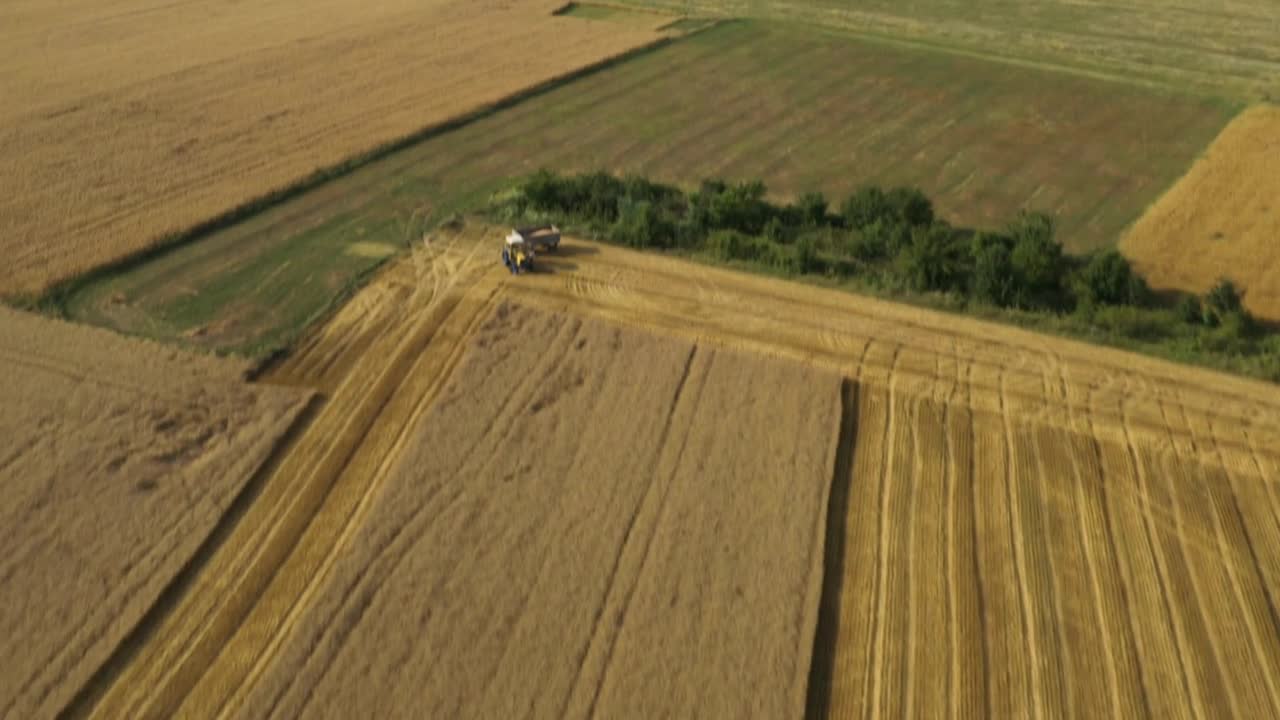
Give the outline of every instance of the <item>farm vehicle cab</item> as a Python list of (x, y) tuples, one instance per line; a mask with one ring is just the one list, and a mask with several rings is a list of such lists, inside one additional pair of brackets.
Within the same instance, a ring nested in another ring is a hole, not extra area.
[(502, 253), (503, 264), (514, 274), (532, 270), (536, 253), (541, 250), (555, 251), (560, 243), (560, 231), (554, 224), (514, 229), (507, 235)]

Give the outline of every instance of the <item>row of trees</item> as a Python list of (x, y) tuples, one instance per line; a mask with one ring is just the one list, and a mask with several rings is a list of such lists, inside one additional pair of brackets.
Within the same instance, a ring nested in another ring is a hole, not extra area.
[[(703, 252), (724, 260), (761, 264), (791, 272), (863, 276), (876, 283), (921, 292), (936, 292), (991, 306), (1058, 313), (1076, 312), (1088, 316), (1104, 308), (1153, 306), (1154, 297), (1144, 280), (1118, 251), (1107, 250), (1082, 258), (1068, 256), (1055, 236), (1053, 218), (1043, 213), (1021, 212), (1001, 231), (958, 229), (937, 216), (931, 200), (917, 188), (862, 187), (835, 209), (821, 193), (806, 193), (787, 205), (769, 202), (762, 181), (731, 183), (709, 179), (691, 192), (638, 177), (619, 178), (603, 172), (564, 176), (543, 170), (526, 179), (504, 202), (508, 215), (550, 215), (573, 221), (595, 236), (624, 245)], [(1179, 321), (1192, 325), (1227, 328), (1244, 337), (1258, 328), (1240, 302), (1240, 293), (1226, 280), (1202, 298), (1185, 298), (1176, 310)]]

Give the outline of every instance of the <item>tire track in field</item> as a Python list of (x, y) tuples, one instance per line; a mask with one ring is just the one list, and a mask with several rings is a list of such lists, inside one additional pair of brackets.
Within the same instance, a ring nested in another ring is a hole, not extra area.
[(1002, 369), (998, 371), (1000, 390), (1000, 416), (1003, 426), (1004, 462), (1003, 482), (1010, 523), (1010, 546), (1013, 550), (1015, 587), (1017, 596), (1030, 679), (1028, 702), (1033, 715), (1038, 719), (1044, 716), (1044, 696), (1042, 688), (1040, 656), (1030, 605), (1032, 599), (1028, 587), (1025, 553), (1022, 540), (1025, 536), (1025, 531), (1020, 522), (1015, 487), (1018, 483), (1018, 460), (1014, 451), (1015, 437), (1009, 412), (1005, 405), (1007, 374)]
[[(1134, 714), (1131, 707), (1125, 708), (1120, 697), (1122, 690), (1117, 664), (1129, 660), (1129, 655), (1118, 650), (1119, 639), (1107, 606), (1112, 603), (1111, 585), (1105, 589), (1101, 577), (1103, 564), (1097, 556), (1110, 552), (1107, 539), (1098, 537), (1098, 529), (1103, 525), (1098, 519), (1099, 504), (1103, 503), (1090, 491), (1104, 482), (1100, 466), (1093, 466), (1090, 472), (1082, 471), (1082, 458), (1092, 455), (1092, 448), (1082, 447), (1081, 436), (1072, 435), (1068, 457), (1074, 482), (1074, 491), (1071, 495), (1071, 504), (1066, 510), (1074, 520), (1074, 530), (1078, 535), (1083, 563), (1087, 575), (1092, 603), (1091, 612), (1099, 630), (1101, 652), (1105, 666), (1106, 694), (1112, 717), (1119, 717)], [(1081, 678), (1087, 681), (1088, 665), (1095, 655), (1080, 650), (1077, 658), (1085, 664), (1084, 672), (1076, 669)]]
[[(394, 462), (398, 459), (416, 420), (438, 394), (467, 348), (466, 341), (498, 301), (499, 287), (482, 281), (467, 290), (482, 297), (473, 314), (463, 317), (455, 311), (443, 323), (457, 319), (466, 325), (459, 337), (464, 340), (453, 345), (438, 372), (427, 374), (435, 380), (421, 393), (398, 394), (391, 404), (403, 397), (414, 397), (413, 404), (392, 436), (391, 445), (376, 454), (380, 460), (373, 470), (355, 473), (345, 467), (342, 473), (363, 475), (359, 483), (335, 485), (335, 492), (345, 490), (341, 497), (331, 495), (313, 518), (313, 527), (325, 528), (325, 533), (305, 536), (272, 583), (284, 597), (269, 606), (271, 612), (248, 617), (237, 635), (258, 639), (263, 632), (254, 633), (253, 628), (260, 627), (270, 634), (265, 647), (237, 648), (234, 639), (223, 651), (223, 656), (254, 659), (243, 677), (235, 677), (244, 670), (242, 663), (217, 662), (192, 691), (183, 705), (202, 709), (220, 707), (218, 717), (226, 717), (238, 707), (277, 654), (281, 643), (297, 622), (299, 617), (320, 590), (339, 556), (358, 531)], [(422, 352), (417, 362), (402, 375), (398, 391), (407, 387), (404, 378), (417, 374), (414, 369), (432, 356)], [(301, 590), (287, 586), (283, 578), (295, 579)], [(387, 407), (375, 422), (385, 419), (391, 409)]]
[[(1233, 462), (1226, 462), (1218, 450), (1220, 467), (1208, 469), (1209, 482), (1204, 485), (1208, 491), (1213, 524), (1218, 542), (1218, 553), (1228, 576), (1236, 606), (1244, 622), (1244, 631), (1255, 662), (1244, 662), (1236, 676), (1245, 678), (1251, 692), (1254, 712), (1265, 712), (1261, 706), (1269, 705), (1271, 714), (1280, 716), (1280, 694), (1277, 690), (1277, 675), (1280, 671), (1276, 639), (1280, 630), (1274, 622), (1276, 616), (1273, 602), (1258, 564), (1253, 541), (1239, 511), (1239, 483)], [(1257, 582), (1243, 582), (1242, 567), (1254, 571)], [(1217, 425), (1210, 425), (1210, 440), (1217, 448)], [(1268, 644), (1264, 639), (1268, 637), (1274, 640)], [(1215, 482), (1214, 476), (1222, 477)]]
[[(664, 419), (662, 428), (659, 433), (657, 447), (664, 448), (670, 434), (675, 414), (691, 372), (698, 346), (692, 346), (687, 356), (669, 406), (669, 411)], [(606, 586), (612, 590), (615, 586), (618, 571), (640, 515), (647, 504), (646, 500), (654, 485), (650, 483), (641, 499), (628, 519), (622, 540), (608, 572)], [(594, 617), (586, 648), (583, 657), (579, 658), (578, 669), (569, 691), (564, 698), (558, 714), (563, 717), (576, 694), (582, 680), (582, 671), (586, 668), (585, 657), (590, 651), (601, 631), (601, 622), (607, 605), (607, 601), (600, 604)]]
[(891, 372), (889, 388), (884, 392), (887, 413), (881, 463), (881, 481), (878, 485), (876, 535), (872, 594), (875, 598), (875, 606), (871, 614), (872, 630), (867, 649), (867, 656), (863, 667), (868, 668), (869, 681), (864, 691), (868, 694), (862, 705), (867, 718), (878, 717), (880, 704), (881, 666), (883, 662), (884, 622), (887, 592), (887, 538), (889, 523), (888, 505), (895, 476), (893, 448), (897, 437), (898, 410), (893, 385), (894, 376)]
[[(1016, 346), (1011, 346), (1000, 340), (980, 341), (968, 333), (940, 330), (941, 336), (975, 347), (985, 344), (992, 350), (992, 364), (1003, 364), (1010, 373), (1038, 383), (1041, 387), (1035, 391), (1020, 389), (1012, 392), (1008, 386), (1004, 390), (1006, 397), (1020, 398), (1029, 407), (1043, 407), (1049, 400), (1044, 397), (1044, 371), (1037, 369), (1028, 370), (1027, 360), (1018, 361), (1010, 368), (1007, 357), (1016, 357), (1021, 354)], [(627, 287), (633, 295), (645, 295), (665, 302), (678, 304), (685, 301), (685, 295), (672, 294), (671, 290), (678, 288), (687, 281), (680, 283), (672, 282), (655, 285), (651, 280), (640, 287), (640, 281), (630, 279), (638, 274), (639, 267), (644, 267), (644, 275), (664, 275), (663, 268), (657, 267), (665, 263), (638, 261), (638, 267), (605, 258), (597, 258), (593, 256), (581, 269), (591, 273), (596, 266), (621, 267), (625, 272), (610, 282)], [(911, 327), (911, 322), (900, 323), (859, 310), (856, 301), (840, 306), (837, 316), (854, 317), (866, 320), (871, 325), (867, 329), (858, 331), (854, 335), (877, 332), (874, 328), (881, 327), (887, 332), (891, 332), (895, 338), (907, 348), (932, 355), (940, 351), (932, 341), (928, 346), (906, 339), (914, 335), (903, 336), (901, 332), (893, 330), (904, 325)], [(771, 307), (772, 303), (761, 304), (758, 300), (738, 294), (734, 308), (725, 308), (716, 316), (725, 319), (740, 314), (745, 302), (761, 310), (761, 319), (775, 317), (789, 327), (800, 328), (813, 327), (818, 336), (830, 336), (832, 329), (831, 325), (804, 319), (814, 317), (812, 313), (781, 318)], [(1087, 410), (1084, 405), (1072, 402), (1061, 412), (1052, 416), (1082, 417), (1087, 413), (1096, 418), (1100, 415), (1111, 420), (1118, 421), (1121, 414), (1117, 411)], [(1222, 417), (1215, 408), (1220, 408), (1223, 404), (1215, 402), (1194, 407), (1197, 413), (1212, 418)], [(1145, 428), (1148, 432), (1154, 430), (1163, 434), (1165, 430), (1150, 419), (1136, 422), (1134, 418), (1128, 418), (1131, 427)], [(1104, 387), (1111, 384), (1116, 390), (1107, 391), (1109, 399), (1122, 387), (1115, 382), (1116, 373), (1099, 375)], [(1136, 384), (1125, 380), (1129, 392), (1136, 388), (1147, 387), (1146, 393), (1156, 393), (1153, 385), (1144, 380)], [(1061, 367), (1066, 364), (1057, 353), (1049, 353), (1046, 357), (1051, 359), (1050, 365)], [(734, 298), (733, 290), (726, 291), (723, 283), (717, 282), (722, 297)], [(1057, 374), (1056, 384), (1060, 387), (1066, 382), (1064, 369)], [(780, 298), (783, 305), (796, 306), (796, 301), (791, 298)], [(1091, 365), (1095, 372), (1107, 371), (1107, 365)], [(650, 320), (657, 319), (659, 313), (649, 313), (645, 316)], [(1085, 385), (1089, 395), (1096, 395), (1096, 391), (1089, 385)], [(1234, 443), (1238, 451), (1245, 451), (1244, 443)], [(853, 342), (842, 345), (839, 349), (845, 352)], [(987, 386), (978, 388), (994, 393), (994, 388)], [(927, 380), (938, 381), (926, 373), (922, 376)], [(1121, 377), (1132, 373), (1128, 370), (1120, 370)], [(1179, 400), (1180, 405), (1190, 407), (1184, 400)], [(919, 335), (928, 337), (933, 330)], [(1008, 348), (1003, 352), (996, 351), (1001, 347)], [(712, 277), (720, 274), (707, 272)], [(1082, 376), (1080, 384), (1086, 383)], [(976, 359), (970, 362), (984, 362)], [(608, 255), (615, 255), (615, 250)], [(667, 270), (668, 278), (671, 271)], [(704, 309), (704, 315), (709, 311)], [(1086, 398), (1086, 404), (1091, 402)]]
[[(1125, 441), (1124, 448), (1128, 455), (1129, 466), (1138, 488), (1141, 501), (1139, 509), (1147, 546), (1154, 564), (1154, 569), (1165, 614), (1169, 619), (1172, 630), (1173, 652), (1194, 717), (1204, 720), (1206, 710), (1199, 683), (1194, 681), (1185, 664), (1185, 660), (1188, 656), (1186, 633), (1180, 613), (1176, 611), (1169, 589), (1170, 582), (1168, 564), (1162, 545), (1158, 539), (1158, 530), (1153, 519), (1150, 483), (1146, 471), (1138, 456), (1136, 447), (1129, 435), (1128, 425), (1124, 423)], [(1121, 401), (1122, 413), (1127, 404)]]
[[(1161, 495), (1172, 509), (1173, 521), (1164, 528), (1167, 541), (1176, 551), (1170, 566), (1175, 572), (1175, 579), (1184, 574), (1188, 576), (1192, 591), (1177, 591), (1173, 597), (1183, 600), (1184, 615), (1193, 646), (1210, 648), (1209, 659), (1201, 652), (1187, 657), (1206, 690), (1206, 703), (1218, 703), (1225, 697), (1229, 714), (1241, 718), (1240, 700), (1236, 684), (1222, 670), (1229, 666), (1228, 648), (1239, 640), (1226, 621), (1235, 611), (1224, 602), (1221, 561), (1229, 560), (1218, 551), (1219, 532), (1206, 505), (1213, 493), (1206, 491), (1205, 484), (1215, 482), (1202, 474), (1192, 478), (1184, 466), (1167, 455), (1150, 455), (1147, 449), (1138, 451), (1145, 464), (1158, 470), (1158, 475), (1168, 486)], [(1212, 540), (1203, 536), (1212, 532)]]
[(1019, 466), (1034, 470), (1025, 486), (1024, 511), (1031, 529), (1028, 535), (1032, 572), (1041, 608), (1040, 619), (1036, 631), (1047, 643), (1052, 652), (1046, 653), (1050, 694), (1049, 707), (1065, 712), (1066, 717), (1078, 716), (1075, 687), (1079, 680), (1072, 666), (1072, 644), (1066, 631), (1069, 626), (1063, 607), (1063, 593), (1058, 581), (1062, 574), (1063, 559), (1056, 556), (1055, 549), (1065, 549), (1069, 555), (1073, 548), (1060, 528), (1061, 519), (1069, 510), (1055, 506), (1054, 500), (1064, 494), (1062, 489), (1052, 485), (1064, 464), (1047, 465), (1044, 458), (1043, 435), (1045, 431), (1033, 425), (1019, 433), (1029, 456), (1029, 463)]
[(403, 328), (389, 327), (376, 351), (368, 352), (357, 367), (372, 366), (372, 373), (353, 371), (323, 408), (296, 448), (286, 457), (231, 539), (210, 560), (210, 567), (164, 623), (157, 636), (160, 641), (150, 643), (98, 703), (94, 714), (111, 716), (169, 715), (180, 704), (238, 627), (310, 521), (388, 396), (392, 393), (407, 363), (430, 338), (434, 325), (453, 308), (445, 302), (424, 313), (418, 331), (397, 335)]
[[(757, 317), (720, 313), (711, 316), (705, 308), (700, 314), (716, 328), (712, 341), (743, 347), (768, 354), (790, 349), (793, 357), (808, 362), (829, 363), (842, 370), (850, 362), (847, 354), (833, 356), (820, 347), (804, 345), (802, 340), (796, 339), (795, 333), (810, 323), (797, 318), (787, 321), (783, 331), (793, 336), (789, 338), (778, 334), (778, 330), (766, 333), (749, 329), (762, 321)], [(593, 305), (577, 302), (577, 310), (596, 310), (615, 322), (622, 321), (642, 327), (656, 328), (681, 334), (690, 334), (689, 313), (672, 314), (665, 310), (640, 313), (625, 304), (611, 304)], [(1020, 399), (1022, 409), (1042, 405), (1045, 401), (1041, 393), (1005, 387), (1005, 398)], [(511, 288), (521, 297), (534, 300), (535, 296), (571, 298), (548, 287), (529, 284)], [(1129, 419), (1130, 426), (1141, 429), (1149, 435), (1157, 431), (1163, 434), (1164, 428), (1152, 422)], [(936, 382), (934, 375), (912, 368), (909, 372), (903, 368), (897, 371), (900, 375), (909, 375), (928, 383)], [(1092, 416), (1112, 421), (1117, 427), (1121, 416), (1119, 410), (1095, 411)], [(995, 405), (996, 385), (973, 382), (972, 388), (985, 391)], [(1118, 407), (1118, 396), (1108, 396)], [(885, 364), (877, 363), (876, 368), (884, 370)], [(657, 302), (653, 307), (670, 307)], [(706, 334), (695, 334), (699, 338), (706, 338)], [(903, 348), (910, 348), (910, 344), (899, 344)], [(1241, 450), (1244, 443), (1236, 443)], [(680, 298), (675, 303), (687, 302)]]
[[(432, 517), (444, 513), (463, 497), (464, 492), (460, 489), (445, 501), (442, 508), (436, 508), (431, 502), (436, 497), (434, 493), (399, 527), (376, 554), (378, 568), (390, 564), (379, 573), (371, 574), (369, 568), (362, 570), (352, 586), (343, 591), (344, 603), (335, 614), (343, 614), (347, 602), (359, 596), (359, 604), (336, 633), (336, 656), (347, 647), (346, 641), (362, 620), (365, 612), (376, 600), (385, 585), (382, 581), (395, 574), (403, 563), (410, 558), (412, 549), (416, 546)], [(460, 467), (466, 467), (477, 451), (497, 432), (502, 435), (500, 441), (508, 440), (514, 424), (506, 422), (500, 432), (498, 423), (490, 425), (485, 434), (464, 453)], [(516, 400), (517, 395), (509, 396), (497, 416), (500, 420), (513, 415), (510, 408), (525, 407), (532, 402), (536, 388), (529, 388)], [(541, 375), (562, 355), (563, 351), (544, 355), (541, 367), (535, 368)], [(567, 322), (559, 331), (565, 336), (563, 344), (567, 349), (576, 327)], [(335, 665), (329, 662), (313, 685), (318, 685)], [(295, 686), (286, 684), (278, 693), (277, 703)], [(449, 358), (459, 356), (466, 344), (458, 342)], [(473, 327), (488, 316), (488, 311), (482, 310), (476, 315)], [(300, 712), (304, 714), (314, 696), (310, 690)], [(380, 453), (389, 463), (399, 456), (398, 452)], [(242, 696), (250, 691), (254, 683), (248, 682), (240, 686)], [(448, 373), (442, 373), (434, 387), (439, 387), (448, 379)], [(313, 652), (325, 642), (327, 631), (318, 640)], [(258, 666), (265, 668), (270, 658), (263, 657)], [(304, 610), (307, 604), (299, 600), (295, 607)], [(287, 633), (277, 633), (277, 641), (283, 640)], [(470, 338), (472, 331), (461, 333), (463, 339)], [(401, 426), (406, 434), (410, 428), (410, 422)], [(425, 402), (419, 402), (419, 408), (425, 408)], [(396, 442), (403, 443), (403, 433)], [(360, 529), (352, 524), (353, 531)], [(362, 586), (368, 589), (361, 593)]]
[[(617, 600), (614, 621), (615, 632), (610, 633), (605, 641), (598, 679), (587, 707), (586, 716), (593, 717), (602, 691), (608, 682), (618, 637), (617, 629), (623, 626), (636, 589), (650, 559), (655, 535), (669, 506), (668, 497), (686, 452), (689, 435), (684, 434), (668, 466), (668, 472), (662, 473), (664, 463), (660, 459), (656, 475), (667, 475), (659, 494), (652, 497), (649, 493), (657, 483), (651, 483), (641, 504), (641, 513), (651, 497), (656, 498), (652, 527), (647, 528), (641, 542), (639, 561), (633, 582), (623, 592), (621, 598)], [(683, 403), (688, 382), (692, 381), (693, 394), (688, 405), (690, 417), (695, 416), (701, 404), (714, 358), (703, 355), (708, 358), (701, 363), (701, 374), (695, 380), (692, 363), (689, 373), (682, 377), (682, 383), (673, 405), (672, 421)], [(605, 600), (604, 606), (608, 609), (613, 594), (611, 591)], [(622, 552), (626, 550), (630, 543), (623, 543)]]

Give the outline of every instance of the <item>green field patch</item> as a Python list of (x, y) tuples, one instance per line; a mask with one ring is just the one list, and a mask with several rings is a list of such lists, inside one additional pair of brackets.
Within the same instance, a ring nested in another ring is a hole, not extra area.
[(1000, 227), (1024, 207), (1054, 214), (1060, 239), (1074, 252), (1110, 246), (1147, 205), (1176, 180), (1237, 109), (1230, 103), (945, 53), (867, 41), (796, 25), (730, 21), (559, 86), (392, 153), (268, 209), (126, 271), (92, 280), (70, 296), (65, 309), (74, 318), (183, 342), (205, 327), (198, 344), (224, 350), (264, 352), (288, 342), (381, 261), (349, 250), (354, 242), (404, 247), (430, 223), (484, 202), (493, 191), (540, 168), (638, 173), (690, 188), (706, 177), (764, 180), (776, 200), (819, 189), (837, 203), (862, 184), (917, 185), (933, 198), (941, 215), (969, 227)]
[(610, 0), (635, 9), (801, 22), (812, 26), (948, 50), (1031, 67), (1046, 67), (1097, 77), (1121, 78), (1130, 82), (1184, 88), (1212, 95), (1224, 94), (1245, 99), (1280, 99), (1280, 33), (1276, 29), (1274, 0), (1240, 0), (1230, 3), (1192, 0), (1174, 5), (1146, 0), (1119, 0), (1103, 3), (1083, 3), (1070, 0), (970, 0), (916, 0), (908, 3), (897, 0), (803, 0), (799, 2), (762, 2), (758, 0)]
[(348, 246), (345, 251), (347, 254), (359, 257), (376, 259), (389, 257), (397, 253), (401, 249), (396, 246), (384, 243), (366, 242), (356, 242)]

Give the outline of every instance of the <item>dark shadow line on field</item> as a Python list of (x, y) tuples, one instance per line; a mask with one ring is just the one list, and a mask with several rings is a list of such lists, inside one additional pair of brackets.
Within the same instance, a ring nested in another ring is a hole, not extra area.
[(856, 440), (859, 387), (852, 379), (844, 378), (841, 384), (841, 418), (828, 507), (822, 590), (809, 675), (805, 717), (810, 718), (825, 718), (829, 716), (839, 627), (846, 549), (846, 535)]
[[(651, 42), (557, 76), (482, 106), (470, 112), (431, 125), (330, 166), (319, 169), (301, 180), (241, 204), (185, 230), (160, 238), (155, 244), (57, 284), (41, 294), (31, 297), (7, 298), (19, 307), (36, 309), (65, 318), (67, 301), (82, 290), (106, 278), (127, 272), (148, 262), (315, 189), (328, 182), (347, 175), (372, 163), (426, 141), (461, 128), (576, 81), (661, 50), (674, 43), (710, 29), (706, 28), (676, 37), (659, 37)], [(736, 21), (723, 21), (714, 27), (720, 27)]]
[(319, 394), (313, 394), (283, 436), (234, 498), (198, 549), (162, 591), (154, 603), (65, 707), (56, 715), (60, 720), (89, 717), (105, 695), (152, 637), (163, 622), (188, 594), (201, 572), (234, 531), (247, 511), (261, 494), (268, 480), (310, 426), (327, 400)]

